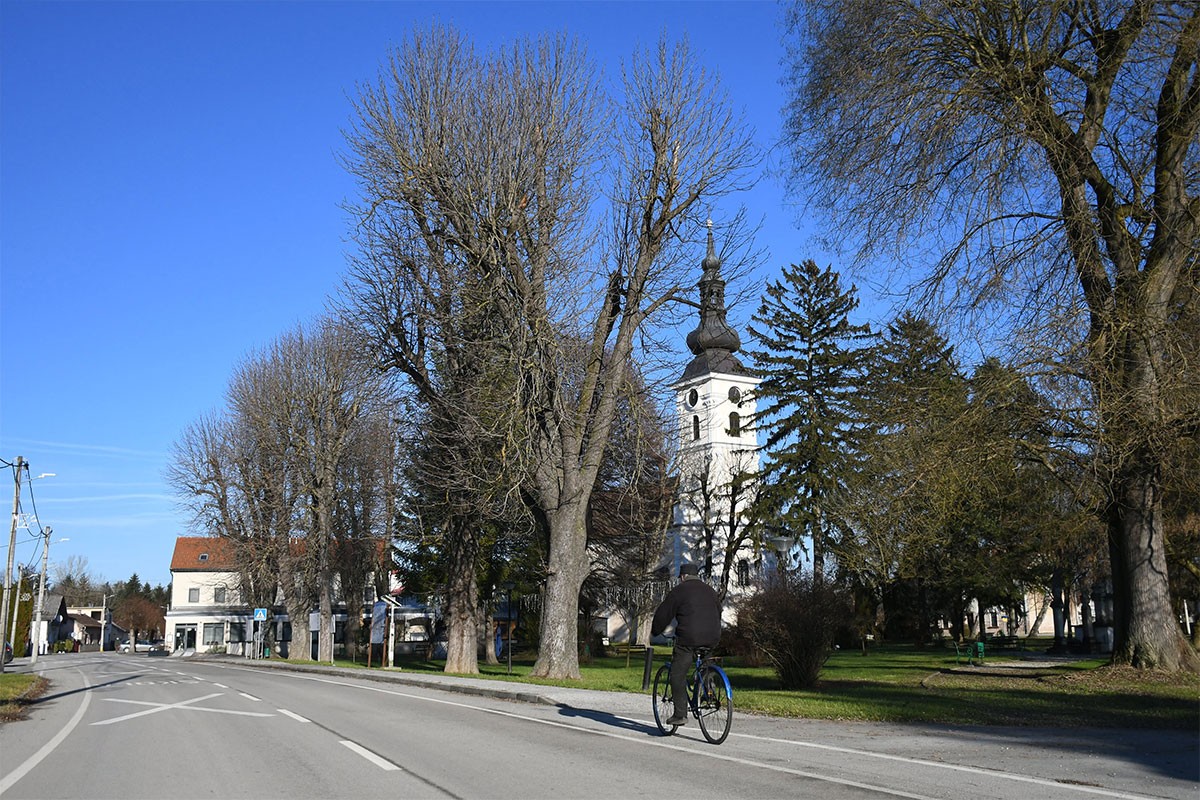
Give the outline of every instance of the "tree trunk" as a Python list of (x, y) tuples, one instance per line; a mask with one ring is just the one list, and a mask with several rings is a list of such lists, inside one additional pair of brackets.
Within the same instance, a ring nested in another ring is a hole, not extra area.
[(311, 644), (311, 634), (309, 622), (315, 593), (310, 588), (311, 572), (304, 558), (291, 553), (285, 553), (280, 560), (280, 574), (287, 577), (284, 599), (291, 631), (291, 638), (286, 645), (287, 649), (286, 658), (293, 660), (312, 660)]
[(1043, 598), (1043, 601), (1032, 622), (1028, 621), (1028, 609), (1026, 609), (1025, 628), (1025, 636), (1033, 635), (1035, 631), (1038, 631), (1051, 605), (1051, 597), (1048, 595)]
[(635, 644), (646, 647), (650, 646), (650, 641), (651, 637), (650, 633), (652, 625), (653, 614), (653, 610), (648, 610), (638, 615), (636, 626), (636, 640)]
[[(479, 622), (478, 628), (483, 651), (485, 655), (485, 663), (494, 665), (499, 664), (496, 645), (496, 635), (500, 627), (496, 622), (493, 614), (489, 613), (493, 605), (489, 601), (481, 604), (477, 611)], [(477, 650), (481, 642), (477, 641)]]
[(478, 591), (476, 577), (476, 568), (478, 552), (478, 538), (471, 522), (460, 518), (453, 518), (450, 523), (449, 534), (450, 539), (446, 542), (449, 567), (447, 594), (447, 657), (445, 671), (449, 673), (478, 674)]
[[(1119, 479), (1120, 496), (1108, 509), (1110, 555), (1114, 584), (1114, 642), (1113, 661), (1141, 668), (1200, 671), (1200, 660), (1177, 625), (1171, 607), (1162, 525), (1162, 506), (1157, 470), (1132, 469)], [(1141, 467), (1148, 459), (1139, 459), (1135, 465)]]
[(540, 631), (541, 637), (539, 656), (530, 675), (561, 679), (579, 679), (578, 624), (580, 590), (590, 568), (586, 545), (586, 536), (582, 503), (577, 500), (561, 506), (553, 513), (547, 515), (551, 544)]
[(322, 663), (332, 663), (334, 657), (333, 640), (332, 602), (330, 584), (331, 575), (323, 574), (321, 578), (319, 605), (318, 661)]

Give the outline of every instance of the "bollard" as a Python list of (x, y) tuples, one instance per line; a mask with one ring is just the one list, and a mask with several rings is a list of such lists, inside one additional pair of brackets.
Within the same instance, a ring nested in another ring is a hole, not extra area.
[(648, 691), (650, 687), (653, 657), (653, 647), (647, 645), (645, 652), (645, 661), (642, 688), (642, 691)]

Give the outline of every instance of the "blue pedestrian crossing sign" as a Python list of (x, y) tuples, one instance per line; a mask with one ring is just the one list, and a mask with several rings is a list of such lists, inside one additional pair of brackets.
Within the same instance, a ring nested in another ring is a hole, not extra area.
[(267, 619), (267, 609), (263, 608), (255, 608), (254, 610), (253, 617), (254, 621), (261, 621), (265, 622)]

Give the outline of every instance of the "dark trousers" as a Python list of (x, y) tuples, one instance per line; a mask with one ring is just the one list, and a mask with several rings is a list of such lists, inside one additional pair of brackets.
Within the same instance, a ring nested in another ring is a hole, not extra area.
[(670, 674), (670, 681), (675, 711), (674, 716), (686, 716), (688, 709), (688, 690), (687, 675), (695, 661), (695, 648), (676, 642), (672, 658)]

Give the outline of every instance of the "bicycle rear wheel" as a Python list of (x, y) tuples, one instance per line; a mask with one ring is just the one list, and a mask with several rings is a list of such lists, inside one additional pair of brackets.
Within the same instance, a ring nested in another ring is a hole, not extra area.
[(654, 679), (652, 689), (653, 693), (652, 697), (654, 717), (657, 727), (663, 735), (672, 735), (678, 726), (673, 725), (668, 726), (663, 723), (672, 716), (675, 710), (670, 683), (670, 664), (664, 664), (657, 672)]
[(697, 699), (697, 715), (702, 733), (710, 743), (719, 744), (725, 740), (730, 730), (733, 710), (732, 698), (729, 693), (727, 680), (722, 670), (715, 666), (708, 666), (703, 669), (700, 681), (701, 696)]

